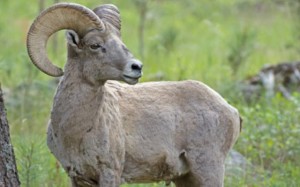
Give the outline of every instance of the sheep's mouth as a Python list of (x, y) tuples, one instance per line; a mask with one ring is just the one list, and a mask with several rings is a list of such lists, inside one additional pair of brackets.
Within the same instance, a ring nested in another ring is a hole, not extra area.
[(139, 79), (142, 75), (141, 74), (139, 75), (134, 77), (132, 76), (127, 75), (123, 75), (124, 78), (133, 79)]
[(132, 85), (137, 83), (139, 79), (142, 75), (142, 74), (137, 75), (139, 76), (135, 76), (123, 75), (123, 78), (125, 82)]

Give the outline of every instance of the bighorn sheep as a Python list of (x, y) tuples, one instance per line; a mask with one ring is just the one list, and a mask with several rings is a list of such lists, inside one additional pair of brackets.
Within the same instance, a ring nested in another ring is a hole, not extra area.
[[(63, 76), (56, 91), (48, 129), (47, 143), (49, 148), (62, 165), (71, 179), (73, 186), (89, 186), (112, 187), (119, 186), (123, 183), (141, 183), (161, 181), (174, 182), (177, 187), (193, 187), (204, 186), (219, 187), (223, 186), (224, 162), (226, 155), (235, 142), (240, 132), (240, 120), (238, 111), (227, 103), (221, 96), (204, 84), (196, 81), (137, 83), (142, 74), (142, 63), (134, 58), (122, 42), (120, 32), (121, 26), (119, 12), (116, 6), (108, 4), (100, 6), (92, 11), (81, 5), (69, 3), (62, 3), (53, 5), (38, 16), (30, 27), (27, 40), (27, 49), (33, 64), (46, 74), (56, 77)], [(46, 44), (50, 35), (62, 29), (68, 29), (66, 35), (68, 46), (68, 60), (63, 71), (51, 63), (46, 54)], [(127, 82), (123, 85), (115, 80)]]

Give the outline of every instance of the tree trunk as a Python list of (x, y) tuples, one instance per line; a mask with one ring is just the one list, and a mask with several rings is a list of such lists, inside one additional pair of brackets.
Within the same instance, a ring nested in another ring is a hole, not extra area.
[(12, 145), (10, 142), (10, 138), (8, 122), (6, 117), (6, 113), (4, 105), (3, 94), (2, 96), (1, 84), (0, 86), (0, 187), (19, 187), (20, 185), (16, 165), (14, 153)]

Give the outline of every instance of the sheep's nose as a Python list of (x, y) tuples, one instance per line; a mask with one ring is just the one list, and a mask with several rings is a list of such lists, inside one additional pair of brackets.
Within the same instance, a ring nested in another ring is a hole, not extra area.
[(132, 70), (139, 71), (141, 71), (143, 66), (143, 64), (139, 61), (134, 61), (131, 66)]

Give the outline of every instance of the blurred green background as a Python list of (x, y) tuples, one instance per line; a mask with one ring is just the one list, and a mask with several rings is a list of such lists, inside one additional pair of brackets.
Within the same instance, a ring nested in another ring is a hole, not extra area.
[[(225, 186), (237, 187), (244, 186), (259, 187), (263, 186), (282, 187), (295, 187), (300, 186), (300, 126), (299, 121), (300, 97), (297, 93), (293, 93), (294, 100), (286, 100), (279, 94), (272, 98), (263, 97), (251, 103), (246, 102), (238, 87), (239, 83), (247, 77), (256, 73), (266, 64), (276, 64), (280, 62), (296, 61), (300, 59), (300, 0), (145, 0), (133, 0), (129, 1), (115, 0), (67, 0), (67, 2), (76, 2), (91, 8), (104, 3), (113, 3), (118, 6), (122, 17), (122, 37), (124, 42), (136, 57), (143, 60), (144, 66), (144, 75), (141, 82), (152, 81), (195, 79), (203, 82), (216, 90), (234, 106), (238, 108), (244, 120), (243, 130), (234, 149), (244, 155), (254, 167), (241, 175), (225, 176)], [(53, 97), (57, 84), (57, 79), (45, 75), (37, 70), (31, 63), (28, 57), (25, 46), (26, 36), (29, 26), (42, 8), (51, 6), (56, 0), (14, 0), (0, 0), (0, 41), (2, 45), (0, 49), (0, 82), (5, 94), (5, 98), (13, 145), (15, 150), (20, 179), (24, 187), (44, 186), (63, 187), (70, 185), (67, 176), (46, 147), (46, 127), (50, 112)], [(63, 67), (66, 60), (66, 44), (63, 30), (49, 40), (48, 45), (49, 56), (57, 66)], [(122, 185), (130, 187), (137, 187), (164, 186), (164, 182), (158, 184)]]

